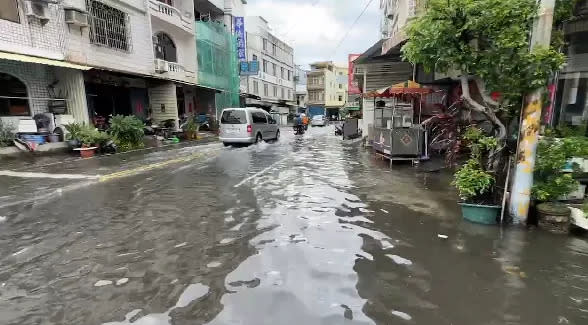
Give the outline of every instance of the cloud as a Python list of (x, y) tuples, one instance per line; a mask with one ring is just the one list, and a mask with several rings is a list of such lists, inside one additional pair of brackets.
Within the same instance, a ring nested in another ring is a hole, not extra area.
[(351, 53), (362, 53), (377, 41), (379, 36), (380, 17), (378, 0), (373, 0), (365, 13), (349, 33), (340, 46), (336, 48), (362, 10), (370, 0), (249, 0), (246, 8), (247, 16), (262, 16), (268, 21), (274, 35), (285, 41), (293, 47), (295, 52), (295, 60), (297, 64), (306, 65), (314, 61), (327, 60), (343, 63), (347, 61), (347, 55)]

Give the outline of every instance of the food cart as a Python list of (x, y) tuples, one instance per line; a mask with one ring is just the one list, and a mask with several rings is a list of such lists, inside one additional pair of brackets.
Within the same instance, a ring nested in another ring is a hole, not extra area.
[[(434, 92), (411, 80), (364, 94), (365, 98), (374, 98), (374, 123), (368, 132), (373, 149), (377, 156), (390, 160), (391, 165), (394, 160), (408, 160), (414, 162), (428, 159), (428, 146), (427, 131), (422, 126), (422, 96)], [(389, 99), (384, 101), (380, 99)]]

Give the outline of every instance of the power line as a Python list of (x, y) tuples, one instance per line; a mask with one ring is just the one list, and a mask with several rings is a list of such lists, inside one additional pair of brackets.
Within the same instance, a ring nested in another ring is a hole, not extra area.
[(349, 28), (346, 33), (343, 37), (339, 42), (335, 48), (331, 56), (329, 57), (334, 57), (338, 49), (342, 44), (354, 27), (355, 25), (367, 10), (370, 5), (372, 4), (373, 0), (370, 0), (366, 5), (362, 11)]
[[(292, 27), (285, 33), (283, 35), (284, 38), (287, 38), (290, 33), (297, 27), (297, 24), (293, 24), (295, 25)], [(313, 8), (322, 0), (316, 0), (311, 6), (311, 8)]]

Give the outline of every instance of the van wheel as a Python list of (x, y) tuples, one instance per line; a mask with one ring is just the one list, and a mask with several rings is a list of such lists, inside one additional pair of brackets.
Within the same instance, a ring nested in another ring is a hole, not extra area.
[(275, 139), (277, 142), (280, 138), (280, 130), (277, 130)]
[(226, 142), (225, 142), (222, 144), (226, 147), (232, 146), (231, 145), (231, 144)]
[(263, 139), (262, 140), (262, 135), (258, 133), (256, 137), (256, 139), (255, 143), (258, 143), (262, 141)]

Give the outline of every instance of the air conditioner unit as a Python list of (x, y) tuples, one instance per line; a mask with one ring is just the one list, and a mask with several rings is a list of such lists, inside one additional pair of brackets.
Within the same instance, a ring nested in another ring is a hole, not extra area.
[(169, 70), (169, 65), (167, 61), (160, 59), (155, 59), (155, 70), (156, 72), (161, 73), (168, 72)]
[(89, 24), (89, 18), (88, 13), (82, 11), (76, 8), (66, 8), (64, 9), (65, 17), (65, 21), (68, 25), (72, 25), (82, 27), (87, 27)]
[(49, 21), (49, 17), (47, 16), (48, 6), (48, 2), (41, 0), (24, 0), (24, 12), (27, 17), (32, 17), (40, 19), (43, 24)]

